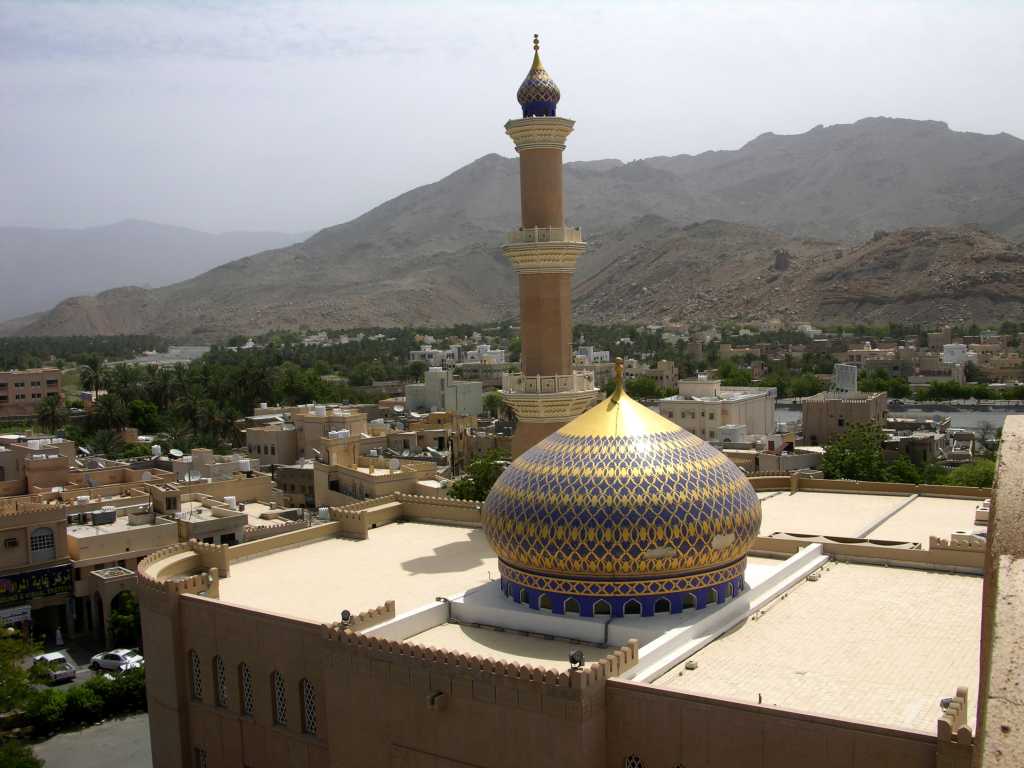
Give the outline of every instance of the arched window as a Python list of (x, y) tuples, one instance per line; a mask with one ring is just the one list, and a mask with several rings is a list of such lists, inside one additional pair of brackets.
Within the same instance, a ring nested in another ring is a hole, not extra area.
[(54, 534), (52, 529), (47, 527), (41, 527), (33, 530), (30, 536), (30, 552), (31, 562), (42, 562), (56, 559), (55, 543)]
[(568, 598), (564, 603), (563, 610), (565, 614), (572, 614), (576, 615), (580, 614), (580, 606), (578, 601), (574, 598)]
[(725, 593), (727, 598), (733, 597), (733, 586), (731, 582), (726, 585), (726, 591)]
[(720, 601), (720, 596), (718, 591), (714, 588), (709, 588), (708, 590), (707, 605), (711, 605)]
[(284, 678), (280, 672), (274, 671), (271, 676), (271, 687), (273, 698), (273, 703), (274, 723), (278, 725), (287, 725), (286, 694)]
[(606, 600), (599, 600), (594, 604), (593, 613), (595, 616), (600, 615), (611, 615), (611, 606)]
[(521, 588), (519, 592), (519, 602), (522, 604), (528, 604), (528, 593), (525, 588)]
[(637, 754), (633, 754), (626, 757), (624, 761), (624, 768), (644, 768), (644, 764)]
[(683, 594), (683, 609), (696, 607), (696, 600), (694, 594), (690, 593)]
[(552, 611), (552, 603), (550, 595), (546, 594), (541, 594), (538, 600), (538, 605), (541, 610)]
[(218, 655), (214, 657), (213, 666), (216, 705), (220, 707), (227, 707), (227, 691), (225, 665), (222, 656)]
[(240, 663), (239, 668), (240, 713), (244, 716), (252, 716), (254, 713), (254, 707), (255, 699), (254, 694), (253, 677), (251, 671), (245, 663)]
[(315, 689), (311, 682), (307, 679), (302, 679), (300, 686), (300, 690), (303, 707), (303, 712), (302, 727), (303, 733), (316, 736), (318, 733), (318, 727), (316, 693)]
[(656, 601), (654, 608), (654, 614), (666, 614), (671, 613), (671, 604), (669, 600), (665, 598), (661, 598)]
[(201, 665), (198, 653), (194, 650), (190, 650), (189, 654), (191, 679), (191, 695), (193, 700), (201, 701), (203, 697), (203, 686), (201, 674)]
[(623, 611), (624, 615), (642, 615), (642, 607), (639, 601), (635, 600), (630, 600), (625, 605)]

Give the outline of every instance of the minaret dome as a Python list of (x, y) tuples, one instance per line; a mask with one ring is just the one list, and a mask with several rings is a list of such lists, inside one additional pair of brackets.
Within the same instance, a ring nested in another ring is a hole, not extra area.
[(531, 68), (518, 90), (517, 95), (518, 102), (522, 107), (524, 118), (535, 117), (556, 117), (556, 107), (560, 99), (560, 92), (558, 87), (544, 68), (539, 56), (539, 37), (535, 33), (533, 44), (535, 53)]

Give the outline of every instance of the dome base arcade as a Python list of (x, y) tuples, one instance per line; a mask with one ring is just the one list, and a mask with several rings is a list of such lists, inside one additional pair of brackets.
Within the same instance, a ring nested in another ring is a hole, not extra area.
[(677, 614), (688, 608), (702, 609), (712, 604), (721, 603), (743, 592), (746, 557), (736, 562), (704, 572), (683, 574), (672, 577), (657, 574), (646, 579), (587, 579), (532, 572), (499, 562), (500, 588), (506, 597), (536, 610), (548, 610), (553, 614), (589, 617), (638, 615), (647, 617), (662, 614)]

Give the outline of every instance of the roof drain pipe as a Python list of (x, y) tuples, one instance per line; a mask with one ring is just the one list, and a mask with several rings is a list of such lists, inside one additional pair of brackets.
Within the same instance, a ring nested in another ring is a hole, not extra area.
[(609, 637), (609, 626), (614, 617), (610, 614), (608, 618), (604, 624), (604, 647), (608, 647)]

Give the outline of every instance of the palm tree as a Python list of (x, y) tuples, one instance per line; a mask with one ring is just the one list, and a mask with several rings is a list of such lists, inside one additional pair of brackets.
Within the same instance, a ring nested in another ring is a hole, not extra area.
[(35, 416), (38, 422), (46, 431), (52, 434), (61, 428), (67, 421), (68, 413), (59, 396), (50, 394), (39, 402), (36, 408)]

